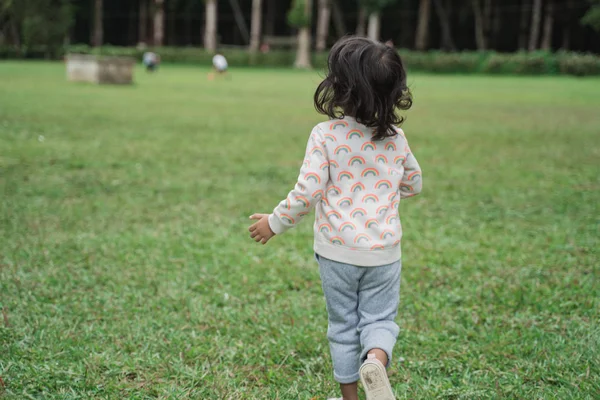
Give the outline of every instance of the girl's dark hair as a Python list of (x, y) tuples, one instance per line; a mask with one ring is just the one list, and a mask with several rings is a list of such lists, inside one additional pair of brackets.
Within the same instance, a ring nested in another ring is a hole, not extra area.
[(406, 82), (406, 73), (400, 56), (393, 48), (367, 38), (354, 36), (348, 36), (339, 40), (331, 49), (328, 59), (328, 72), (326, 77), (319, 85), (314, 96), (314, 103), (316, 110), (332, 119), (342, 118), (346, 115), (354, 117), (358, 122), (374, 129), (373, 140), (379, 140), (397, 135), (392, 126), (402, 124), (404, 118), (396, 114), (396, 108), (407, 111), (412, 105), (412, 97)]

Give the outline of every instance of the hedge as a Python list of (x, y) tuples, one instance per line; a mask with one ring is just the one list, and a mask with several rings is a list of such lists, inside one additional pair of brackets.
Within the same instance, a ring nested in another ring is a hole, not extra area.
[[(400, 53), (409, 71), (441, 73), (533, 75), (555, 75), (559, 74), (581, 76), (600, 75), (600, 56), (570, 52), (533, 52), (529, 53), (463, 52), (449, 53), (437, 51), (421, 52), (401, 49)], [(265, 67), (288, 67), (294, 64), (295, 51), (278, 50), (252, 55), (242, 48), (223, 49), (223, 52), (232, 67), (258, 66)], [(172, 63), (183, 63), (211, 65), (212, 54), (201, 48), (185, 47), (162, 47), (152, 49), (160, 55), (163, 62)], [(96, 49), (86, 45), (74, 45), (63, 50), (66, 52), (118, 56), (130, 56), (140, 60), (145, 50), (129, 47), (104, 46)], [(47, 53), (42, 49), (33, 49), (20, 55), (12, 48), (0, 46), (0, 58), (42, 58)], [(326, 67), (327, 53), (313, 53), (313, 67), (320, 69)]]

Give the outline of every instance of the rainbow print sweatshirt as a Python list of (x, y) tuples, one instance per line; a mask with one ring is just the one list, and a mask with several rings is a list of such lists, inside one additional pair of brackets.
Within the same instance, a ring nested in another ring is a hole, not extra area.
[(398, 207), (400, 200), (418, 194), (422, 187), (421, 169), (409, 146), (403, 131), (396, 127), (397, 136), (380, 141), (372, 141), (372, 129), (358, 123), (353, 117), (320, 123), (312, 130), (308, 143), (305, 156), (296, 185), (286, 198), (277, 206), (269, 217), (269, 224), (273, 232), (279, 235), (296, 225), (315, 207), (316, 213), (314, 228), (314, 251), (321, 256), (339, 262), (360, 266), (380, 266), (398, 261), (401, 256), (400, 246), (402, 230)]

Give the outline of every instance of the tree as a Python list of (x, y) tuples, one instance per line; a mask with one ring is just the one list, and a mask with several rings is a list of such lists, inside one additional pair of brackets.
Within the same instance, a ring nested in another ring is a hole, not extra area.
[(164, 38), (164, 21), (165, 17), (164, 8), (164, 0), (154, 0), (154, 18), (153, 41), (153, 46), (162, 46)]
[(216, 52), (217, 44), (217, 0), (206, 0), (205, 10), (205, 22), (204, 45), (205, 49), (210, 52)]
[(366, 36), (366, 22), (367, 12), (365, 8), (363, 7), (359, 7), (358, 14), (356, 30), (356, 32), (355, 32), (357, 36)]
[(529, 51), (533, 51), (537, 49), (538, 44), (540, 24), (541, 18), (542, 0), (533, 0), (533, 4), (531, 24), (528, 49)]
[(395, 0), (359, 0), (359, 5), (363, 7), (366, 11), (369, 16), (368, 21), (367, 36), (374, 40), (379, 40), (381, 24), (380, 15), (381, 17), (381, 11), (387, 6), (397, 1)]
[(312, 0), (293, 0), (291, 7), (287, 15), (288, 23), (293, 27), (298, 28), (298, 34), (297, 51), (295, 63), (295, 68), (311, 68), (310, 53), (311, 34), (310, 32), (311, 20)]
[(326, 47), (327, 43), (327, 39), (329, 35), (329, 30), (331, 11), (331, 5), (330, 0), (319, 0), (318, 19), (317, 25), (316, 42), (316, 51), (324, 51)]
[(252, 54), (258, 52), (260, 46), (262, 26), (262, 0), (253, 0), (252, 5), (251, 28), (251, 35), (249, 49)]
[(38, 46), (44, 48), (46, 58), (50, 58), (59, 54), (65, 39), (73, 23), (73, 8), (69, 0), (18, 0), (16, 1), (0, 1), (0, 21), (10, 26), (10, 30), (13, 41), (18, 51), (31, 49)]
[(436, 10), (440, 23), (442, 30), (442, 47), (446, 50), (455, 51), (456, 49), (452, 35), (449, 15), (442, 1), (443, 0), (434, 0)]
[(480, 0), (471, 0), (473, 10), (474, 14), (475, 24), (475, 34), (477, 49), (481, 51), (486, 50), (487, 47), (485, 31), (484, 20), (483, 14), (480, 2)]
[(148, 31), (147, 27), (148, 13), (147, 15), (148, 9), (148, 5), (147, 0), (140, 0), (139, 7), (139, 11), (138, 34), (138, 43), (147, 43), (147, 35)]
[(518, 41), (518, 49), (523, 51), (527, 49), (528, 37), (528, 31), (527, 26), (528, 28), (529, 14), (529, 7), (530, 3), (529, 0), (522, 0), (521, 8), (520, 13), (519, 36)]
[(426, 50), (427, 46), (429, 27), (430, 14), (431, 4), (431, 0), (420, 0), (418, 18), (418, 23), (416, 33), (415, 48), (421, 51)]
[(552, 39), (554, 20), (554, 5), (553, 0), (548, 0), (544, 20), (544, 28), (541, 46), (542, 50), (550, 51), (552, 46)]
[(592, 5), (591, 8), (588, 10), (581, 20), (582, 25), (589, 26), (600, 33), (600, 0), (591, 0)]
[(103, 42), (103, 0), (94, 0), (93, 28), (92, 33), (92, 38), (91, 42), (94, 47), (98, 47), (102, 46)]

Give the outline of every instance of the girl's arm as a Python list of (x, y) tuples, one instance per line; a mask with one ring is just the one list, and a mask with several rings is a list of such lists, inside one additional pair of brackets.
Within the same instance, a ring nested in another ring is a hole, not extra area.
[(293, 190), (290, 191), (286, 199), (280, 202), (268, 219), (269, 225), (274, 234), (279, 234), (283, 233), (297, 224), (310, 212), (321, 199), (324, 194), (329, 178), (328, 159), (323, 135), (319, 127), (315, 127), (311, 133), (306, 150), (305, 158), (301, 168), (297, 182)]
[(407, 142), (405, 149), (404, 173), (400, 185), (400, 192), (401, 198), (407, 198), (415, 196), (421, 192), (422, 188), (422, 176), (421, 169), (416, 158), (414, 157)]

